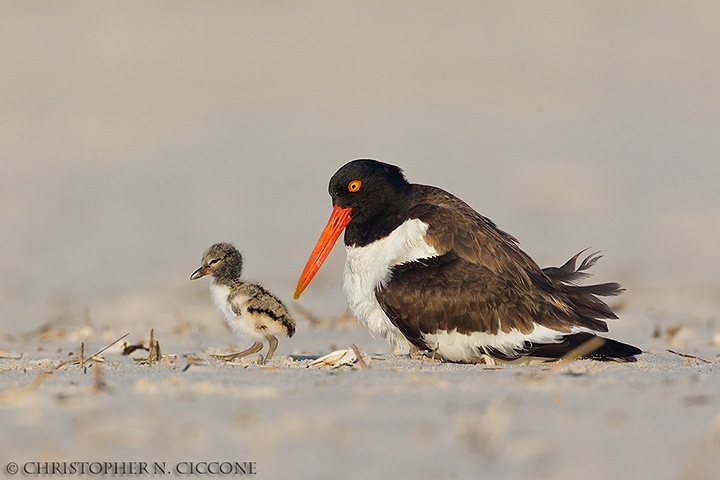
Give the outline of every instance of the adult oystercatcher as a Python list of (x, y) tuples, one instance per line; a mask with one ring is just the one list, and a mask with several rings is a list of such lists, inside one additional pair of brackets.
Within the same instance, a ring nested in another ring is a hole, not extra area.
[(214, 277), (210, 285), (211, 297), (215, 305), (221, 312), (234, 333), (241, 336), (247, 336), (254, 340), (254, 344), (244, 351), (227, 355), (215, 355), (214, 357), (227, 361), (232, 361), (260, 351), (263, 347), (263, 339), (269, 342), (269, 352), (264, 360), (259, 355), (259, 363), (270, 360), (279, 344), (276, 335), (291, 337), (295, 331), (295, 323), (281, 301), (260, 284), (243, 282), (241, 278), (243, 259), (241, 254), (233, 245), (226, 243), (218, 243), (210, 247), (203, 255), (202, 266), (192, 273), (189, 279), (194, 280), (209, 274)]
[(482, 362), (487, 359), (511, 362), (528, 358), (555, 359), (575, 353), (584, 358), (631, 361), (642, 351), (636, 347), (595, 335), (608, 330), (604, 319), (617, 319), (609, 306), (597, 297), (622, 294), (623, 288), (616, 282), (581, 286), (575, 282), (587, 276), (586, 270), (594, 265), (601, 256), (589, 254), (576, 269), (577, 254), (561, 267), (540, 268), (518, 245), (518, 241), (458, 198), (437, 187), (409, 183), (398, 166), (371, 160), (355, 160), (341, 167), (330, 180), (329, 192), (335, 207), (299, 279), (294, 298), (298, 298), (316, 274), (343, 230), (347, 254), (342, 284), (352, 313), (373, 332), (379, 333), (395, 346), (411, 345), (446, 361), (470, 363)]

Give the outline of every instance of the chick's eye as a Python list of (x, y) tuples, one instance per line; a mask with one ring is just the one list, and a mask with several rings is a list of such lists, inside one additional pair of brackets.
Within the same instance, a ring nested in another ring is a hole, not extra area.
[(354, 180), (348, 183), (348, 191), (353, 193), (358, 191), (361, 187), (362, 185), (362, 181), (360, 180)]

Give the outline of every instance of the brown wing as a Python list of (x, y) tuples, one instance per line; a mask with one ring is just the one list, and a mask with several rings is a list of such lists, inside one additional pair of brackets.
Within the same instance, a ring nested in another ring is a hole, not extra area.
[(546, 280), (539, 266), (524, 252), (519, 248), (517, 238), (501, 230), (489, 219), (481, 215), (460, 199), (439, 188), (421, 185), (413, 185), (422, 193), (423, 203), (411, 208), (410, 213), (412, 217), (421, 219), (430, 225), (425, 240), (441, 254), (452, 250), (460, 257), (472, 263), (481, 265), (497, 275), (528, 285), (532, 283), (531, 276), (539, 277), (540, 282)]
[(260, 313), (265, 315), (284, 326), (288, 337), (293, 337), (296, 327), (293, 319), (282, 302), (262, 285), (254, 283), (243, 283), (239, 283), (237, 295), (229, 298), (230, 305), (233, 312), (238, 317), (242, 316), (242, 310), (244, 306), (251, 313)]
[(422, 333), (431, 333), (438, 329), (463, 333), (477, 331), (490, 333), (509, 332), (514, 328), (523, 333), (532, 332), (535, 323), (563, 333), (569, 333), (574, 326), (604, 333), (608, 329), (602, 318), (617, 318), (609, 307), (594, 295), (614, 295), (623, 291), (616, 283), (578, 287), (568, 281), (582, 276), (576, 273), (594, 264), (596, 257), (586, 259), (578, 270), (574, 270), (575, 258), (549, 276), (526, 254), (518, 247), (516, 239), (496, 227), (492, 221), (483, 217), (462, 201), (441, 189), (418, 185), (426, 202), (410, 208), (410, 216), (430, 224), (424, 240), (438, 251), (439, 256), (393, 267), (392, 281), (377, 293), (378, 300), (392, 322), (414, 343), (420, 341)]
[(424, 334), (433, 333), (439, 330), (469, 334), (473, 332), (484, 332), (490, 334), (509, 333), (513, 328), (524, 334), (529, 334), (538, 323), (561, 333), (570, 333), (574, 326), (582, 326), (595, 331), (607, 331), (606, 322), (580, 314), (564, 304), (561, 309), (557, 304), (493, 273), (486, 268), (472, 264), (452, 253), (400, 265), (392, 268), (392, 281), (376, 292), (377, 299), (387, 316), (410, 342), (421, 348), (427, 348), (422, 339)]

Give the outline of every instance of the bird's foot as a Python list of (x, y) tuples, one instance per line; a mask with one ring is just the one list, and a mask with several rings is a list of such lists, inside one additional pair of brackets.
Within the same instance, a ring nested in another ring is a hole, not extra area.
[(217, 359), (226, 362), (231, 362), (237, 359), (242, 358), (241, 354), (242, 352), (239, 353), (237, 353), (222, 355), (217, 354), (211, 355), (210, 354), (211, 358)]
[(211, 357), (227, 362), (231, 362), (237, 359), (239, 359), (252, 354), (260, 351), (263, 346), (262, 342), (255, 342), (251, 347), (243, 351), (236, 353), (225, 355), (211, 355)]
[(410, 350), (409, 354), (411, 358), (416, 360), (420, 360), (424, 359), (427, 355), (429, 351), (423, 350), (412, 344), (410, 344)]

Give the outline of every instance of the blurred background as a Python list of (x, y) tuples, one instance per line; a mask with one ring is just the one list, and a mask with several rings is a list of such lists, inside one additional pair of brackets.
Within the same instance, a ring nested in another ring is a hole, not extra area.
[[(714, 315), (720, 303), (720, 34), (720, 8), (712, 2), (355, 2), (175, 1), (71, 2), (2, 0), (0, 10), (0, 331), (28, 331), (48, 322), (77, 321), (87, 314), (98, 324), (154, 322), (182, 311), (191, 319), (209, 305), (206, 283), (188, 281), (208, 245), (229, 240), (245, 253), (245, 277), (265, 283), (290, 305), (293, 286), (331, 210), (326, 181), (342, 164), (356, 158), (374, 158), (401, 166), (410, 181), (439, 186), (459, 196), (521, 241), (521, 246), (543, 266), (559, 265), (584, 247), (602, 250), (606, 256), (595, 269), (596, 281), (618, 280), (629, 289), (622, 299), (626, 306), (678, 315), (691, 306), (698, 315)], [(339, 315), (346, 307), (339, 285), (345, 253), (337, 248), (298, 304), (319, 315)]]

